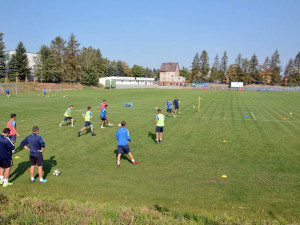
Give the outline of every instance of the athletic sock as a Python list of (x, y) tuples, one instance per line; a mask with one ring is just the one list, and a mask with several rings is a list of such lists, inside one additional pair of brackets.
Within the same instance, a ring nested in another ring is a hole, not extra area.
[(133, 164), (135, 161), (133, 158), (132, 160), (131, 160)]
[(155, 140), (158, 142), (158, 139)]
[(8, 179), (4, 179), (4, 185), (8, 184)]
[(4, 180), (4, 176), (0, 176), (0, 181), (3, 181)]
[(162, 141), (162, 139), (159, 140)]
[(34, 177), (31, 177), (31, 181), (34, 181), (35, 180)]
[(78, 132), (81, 133), (81, 130)]
[(120, 165), (120, 161), (117, 161), (117, 165)]

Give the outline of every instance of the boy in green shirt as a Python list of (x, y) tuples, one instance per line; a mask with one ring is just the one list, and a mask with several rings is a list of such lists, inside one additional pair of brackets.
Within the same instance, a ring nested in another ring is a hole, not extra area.
[(92, 119), (93, 118), (91, 110), (91, 107), (90, 106), (88, 107), (87, 108), (88, 111), (82, 114), (82, 115), (85, 120), (85, 124), (83, 128), (78, 132), (78, 137), (80, 137), (82, 131), (86, 129), (88, 125), (89, 126), (91, 127), (91, 129), (92, 136), (93, 136), (97, 135), (93, 132), (93, 126), (90, 121), (90, 119)]
[(74, 121), (71, 115), (71, 111), (73, 110), (74, 106), (72, 105), (71, 104), (70, 108), (67, 109), (64, 115), (64, 120), (58, 125), (61, 127), (63, 123), (67, 121), (67, 120), (71, 120), (71, 124), (72, 128), (74, 126), (73, 121)]
[[(162, 143), (162, 137), (164, 126), (164, 122), (165, 118), (164, 115), (161, 114), (161, 109), (159, 109), (157, 110), (158, 114), (156, 117), (156, 119), (154, 123), (152, 124), (155, 125), (156, 125), (156, 144), (160, 143), (161, 141)], [(160, 133), (160, 139), (159, 141), (158, 137)]]

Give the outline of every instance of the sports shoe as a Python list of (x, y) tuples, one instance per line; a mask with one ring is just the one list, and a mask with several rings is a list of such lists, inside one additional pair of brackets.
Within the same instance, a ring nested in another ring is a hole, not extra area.
[(60, 127), (63, 125), (59, 124)]
[(117, 164), (117, 168), (120, 168), (120, 164)]
[(78, 137), (80, 137), (80, 132), (78, 132)]
[(4, 182), (5, 181), (0, 181), (0, 185), (2, 185)]
[(15, 152), (15, 150), (12, 150), (12, 154), (16, 153)]
[(109, 123), (109, 126), (113, 126), (114, 125)]
[(35, 179), (30, 181), (33, 183), (35, 182)]
[(96, 134), (94, 133), (92, 133), (92, 136), (96, 136)]
[(101, 126), (101, 128), (106, 128), (103, 126)]
[(12, 183), (6, 183), (8, 184), (3, 184), (3, 188), (4, 187), (12, 186), (14, 184)]
[(138, 164), (138, 162), (136, 161), (131, 163), (134, 165)]
[(49, 180), (45, 180), (45, 179), (42, 181), (40, 181), (40, 184), (45, 183)]
[(174, 118), (176, 118), (176, 115), (174, 113)]
[(73, 127), (76, 125), (71, 125)]
[(162, 143), (162, 140), (160, 140), (159, 143)]
[(155, 141), (155, 144), (159, 144), (159, 141)]

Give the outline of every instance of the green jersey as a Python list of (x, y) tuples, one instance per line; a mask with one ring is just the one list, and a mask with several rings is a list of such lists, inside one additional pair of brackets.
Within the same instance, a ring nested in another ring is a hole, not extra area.
[(165, 119), (163, 114), (159, 114), (156, 116), (157, 122), (156, 126), (162, 126), (163, 128), (164, 124), (164, 119)]
[(92, 115), (92, 112), (88, 111), (84, 113), (85, 117), (85, 121), (91, 122), (90, 121)]
[[(70, 108), (68, 108), (64, 115), (66, 117), (71, 117), (71, 113), (72, 109)], [(69, 116), (68, 114), (69, 112)]]

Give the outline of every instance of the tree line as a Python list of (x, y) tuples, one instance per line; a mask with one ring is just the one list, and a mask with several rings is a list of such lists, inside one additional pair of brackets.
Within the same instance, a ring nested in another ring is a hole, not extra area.
[[(108, 59), (103, 57), (101, 51), (90, 46), (80, 48), (80, 44), (74, 34), (70, 34), (68, 41), (58, 36), (48, 45), (42, 45), (39, 51), (36, 68), (34, 76), (42, 82), (81, 82), (82, 84), (89, 85), (97, 84), (100, 77), (111, 76), (147, 77), (155, 77), (157, 74), (157, 70), (146, 68), (135, 64), (131, 69), (125, 61), (111, 61)], [(31, 74), (31, 68), (29, 68), (26, 49), (21, 41), (16, 48), (16, 52), (10, 59), (6, 67), (5, 62), (4, 52), (5, 46), (3, 40), (3, 33), (0, 33), (0, 78), (7, 76), (10, 81), (15, 81), (17, 76), (20, 80), (25, 80), (27, 76)]]
[(228, 65), (228, 58), (226, 50), (220, 61), (219, 56), (217, 53), (211, 68), (209, 62), (209, 56), (204, 49), (199, 56), (199, 52), (194, 56), (190, 72), (185, 67), (181, 71), (181, 75), (186, 77), (189, 80), (193, 82), (198, 81), (217, 81), (222, 83), (237, 82), (244, 82), (244, 84), (259, 83), (274, 85), (287, 84), (300, 84), (300, 50), (294, 59), (290, 59), (283, 72), (283, 76), (281, 76), (282, 68), (280, 65), (280, 56), (277, 48), (270, 58), (267, 56), (262, 64), (260, 64), (255, 53), (250, 59), (242, 57), (241, 52), (236, 58), (234, 64)]

